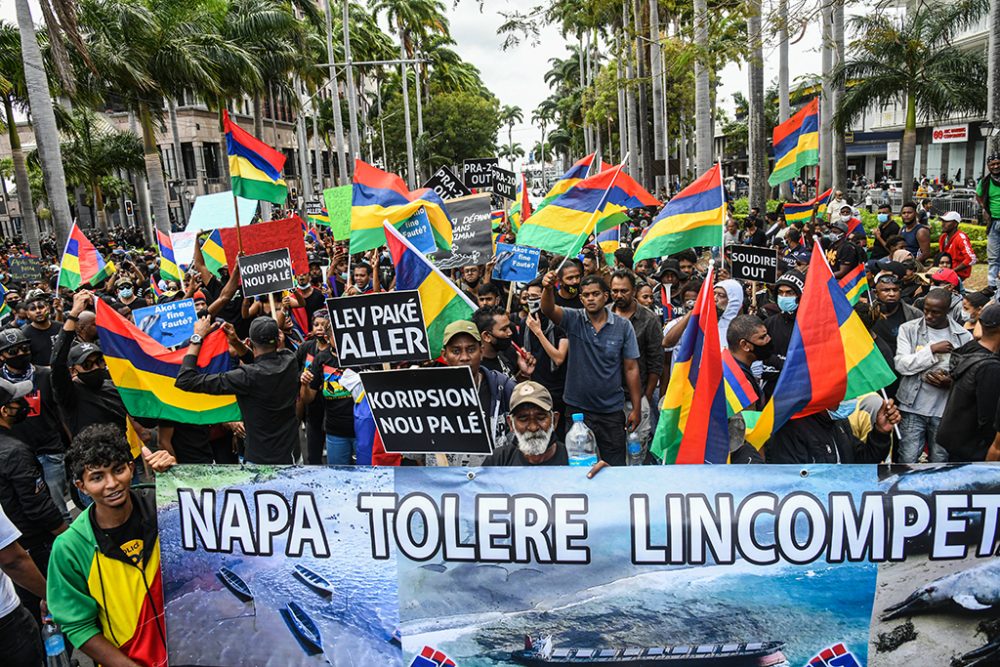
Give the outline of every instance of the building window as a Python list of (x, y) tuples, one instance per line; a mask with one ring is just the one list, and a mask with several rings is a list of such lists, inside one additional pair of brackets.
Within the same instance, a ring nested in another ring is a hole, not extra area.
[(215, 142), (207, 142), (202, 145), (203, 157), (203, 162), (205, 166), (206, 177), (210, 179), (216, 179), (220, 177), (219, 150), (219, 144)]
[(295, 177), (297, 173), (297, 168), (295, 153), (294, 149), (284, 148), (282, 151), (286, 157), (284, 168), (284, 175)]
[(195, 159), (195, 153), (193, 143), (189, 142), (181, 143), (181, 152), (183, 168), (183, 173), (180, 177), (184, 180), (190, 180), (196, 178), (197, 170)]

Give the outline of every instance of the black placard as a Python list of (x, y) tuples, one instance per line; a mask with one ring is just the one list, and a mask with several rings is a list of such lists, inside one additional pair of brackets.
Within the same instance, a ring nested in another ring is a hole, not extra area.
[(419, 454), (490, 454), (492, 449), (488, 426), (483, 414), (470, 367), (454, 367), (362, 372), (360, 376), (380, 435), (386, 451), (392, 453)]
[(732, 277), (739, 280), (773, 283), (777, 280), (778, 255), (775, 249), (752, 246), (731, 246), (726, 248), (732, 263)]
[(450, 269), (470, 265), (485, 264), (493, 254), (492, 244), (489, 194), (483, 193), (457, 199), (448, 203), (447, 212), (453, 226), (453, 238), (451, 251), (438, 250), (432, 257), (440, 269)]
[(11, 276), (14, 281), (25, 283), (32, 283), (44, 280), (42, 259), (34, 256), (18, 256), (9, 258), (9, 267)]
[(410, 290), (328, 299), (327, 304), (340, 365), (346, 367), (383, 363), (411, 361), (426, 361), (430, 359), (429, 345), (418, 292)]
[(252, 255), (238, 257), (244, 296), (249, 297), (259, 296), (290, 289), (294, 286), (294, 278), (289, 249), (283, 248)]
[(517, 176), (514, 172), (495, 166), (493, 168), (493, 193), (512, 201), (516, 198)]
[(432, 189), (444, 200), (452, 199), (472, 194), (471, 190), (467, 188), (460, 178), (447, 166), (442, 166), (435, 172), (429, 180), (424, 183), (422, 187)]
[(323, 202), (317, 201), (306, 201), (306, 212), (307, 216), (318, 216), (322, 214)]
[(463, 161), (463, 172), (464, 182), (467, 187), (483, 191), (491, 191), (493, 186), (493, 168), (499, 165), (496, 157), (485, 158), (469, 159)]

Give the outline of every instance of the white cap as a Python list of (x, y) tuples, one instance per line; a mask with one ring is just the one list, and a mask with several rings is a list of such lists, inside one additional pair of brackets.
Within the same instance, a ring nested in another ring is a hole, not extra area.
[(948, 211), (940, 216), (941, 221), (961, 222), (961, 216), (958, 212), (954, 211)]

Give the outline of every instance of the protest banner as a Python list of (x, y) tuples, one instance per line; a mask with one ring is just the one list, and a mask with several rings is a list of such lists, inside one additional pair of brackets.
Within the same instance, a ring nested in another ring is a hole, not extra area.
[(414, 215), (402, 222), (399, 229), (403, 236), (407, 238), (414, 246), (419, 251), (424, 254), (429, 254), (435, 252), (437, 248), (430, 222), (425, 209), (421, 206)]
[(506, 468), (178, 466), (156, 480), (169, 663), (188, 665), (314, 665), (295, 623), (286, 623), (290, 599), (309, 620), (323, 655), (332, 665), (409, 665), (427, 645), (462, 665), (660, 664), (679, 665), (787, 665), (903, 667), (960, 664), (959, 659), (988, 646), (1000, 601), (996, 595), (1000, 469), (985, 463), (934, 467), (854, 465), (758, 466), (663, 466), (610, 468), (587, 480), (585, 468), (535, 466)]
[(197, 236), (194, 231), (188, 232), (175, 232), (171, 233), (171, 243), (173, 248), (175, 261), (178, 267), (185, 271), (193, 262), (194, 246)]
[(496, 243), (496, 263), (493, 270), (492, 279), (514, 282), (529, 282), (537, 276), (540, 253), (539, 249), (526, 246), (502, 243)]
[(488, 192), (450, 200), (447, 205), (447, 211), (453, 227), (452, 251), (438, 250), (432, 257), (439, 269), (449, 269), (469, 265), (484, 264), (492, 255), (491, 216), (490, 196)]
[(471, 190), (467, 188), (458, 176), (447, 166), (442, 166), (424, 183), (422, 187), (432, 189), (444, 200), (448, 200), (472, 194)]
[(340, 366), (347, 367), (380, 363), (391, 363), (409, 361), (427, 361), (430, 357), (427, 335), (418, 291), (397, 291), (328, 299), (327, 304)]
[(41, 258), (30, 255), (23, 256), (14, 256), (9, 259), (9, 269), (11, 277), (14, 281), (30, 284), (43, 280), (43, 264)]
[[(308, 255), (304, 242), (302, 220), (297, 215), (290, 218), (242, 226), (241, 230), (243, 250), (245, 254), (250, 255), (283, 248), (289, 251), (294, 271), (296, 275), (308, 273)], [(235, 229), (224, 229), (220, 231), (229, 271), (233, 271), (238, 254), (238, 246)]]
[(774, 284), (777, 278), (778, 255), (775, 249), (752, 246), (731, 246), (726, 248), (732, 263), (732, 277), (737, 280), (756, 281)]
[(323, 202), (316, 200), (310, 200), (306, 202), (306, 212), (307, 216), (316, 216), (321, 215), (324, 204)]
[(391, 453), (450, 454), (489, 454), (492, 450), (490, 438), (470, 368), (464, 367), (430, 368), (362, 372), (361, 377), (377, 428), (386, 451)]
[(193, 303), (193, 299), (181, 300), (162, 303), (133, 311), (133, 317), (137, 327), (165, 347), (171, 347), (182, 344), (188, 340), (194, 332), (194, 325), (196, 318), (196, 313)]
[(251, 297), (267, 295), (284, 290), (293, 289), (295, 282), (290, 256), (287, 248), (283, 248), (250, 255), (246, 255), (238, 257), (244, 297)]
[(234, 207), (232, 190), (218, 193), (201, 195), (197, 197), (191, 210), (189, 219), (185, 231), (208, 231), (216, 229), (233, 228), (236, 224), (236, 209), (238, 208), (241, 225), (246, 226), (253, 218), (258, 208), (258, 201), (239, 197), (235, 198), (238, 204)]
[(463, 161), (463, 176), (466, 187), (480, 191), (488, 191), (492, 190), (493, 182), (493, 168), (498, 165), (498, 159), (494, 157), (485, 158), (467, 159)]
[(349, 240), (350, 236), (351, 211), (352, 207), (353, 186), (349, 184), (323, 190), (324, 199), (330, 219), (330, 224), (335, 240), (340, 241)]
[(516, 198), (517, 176), (513, 171), (506, 170), (494, 165), (493, 170), (492, 192), (495, 194), (512, 201)]

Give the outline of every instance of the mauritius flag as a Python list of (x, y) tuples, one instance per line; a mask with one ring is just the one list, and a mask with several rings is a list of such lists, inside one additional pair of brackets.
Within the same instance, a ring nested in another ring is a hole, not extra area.
[(434, 191), (426, 188), (411, 192), (399, 176), (381, 170), (360, 160), (356, 160), (353, 181), (351, 216), (350, 248), (352, 253), (362, 252), (376, 248), (387, 243), (382, 222), (387, 221), (395, 226), (400, 226), (416, 214), (422, 206), (427, 217), (437, 248), (450, 251), (452, 243), (452, 226), (443, 201)]
[(849, 302), (852, 306), (856, 305), (860, 299), (862, 295), (869, 291), (869, 286), (864, 264), (859, 264), (857, 267), (845, 275), (839, 280), (839, 284)]
[(217, 277), (220, 275), (220, 269), (228, 266), (220, 230), (214, 229), (207, 237), (201, 247), (202, 255), (206, 268)]
[(525, 176), (522, 171), (520, 180), (518, 184), (515, 199), (515, 203), (510, 207), (509, 218), (512, 232), (516, 235), (522, 223), (528, 219), (532, 214), (532, 210)]
[(776, 127), (773, 132), (773, 150), (775, 167), (767, 182), (773, 186), (798, 177), (802, 168), (819, 164), (819, 98), (816, 97), (790, 118)]
[(717, 163), (691, 184), (680, 192), (665, 205), (645, 233), (634, 255), (635, 261), (650, 258), (657, 258), (698, 246), (716, 246), (721, 243), (726, 214), (726, 203), (722, 185), (721, 165)]
[(114, 266), (106, 261), (75, 222), (67, 241), (61, 261), (58, 286), (74, 290), (78, 289), (83, 284), (97, 285), (108, 278), (114, 271)]
[(690, 319), (674, 353), (674, 363), (661, 407), (660, 418), (649, 450), (666, 464), (680, 464), (727, 463), (729, 454), (727, 400), (724, 379), (724, 367), (719, 336), (711, 267), (704, 281)]
[(233, 194), (249, 199), (267, 201), (280, 205), (286, 201), (288, 193), (286, 184), (282, 177), (282, 171), (286, 158), (284, 154), (267, 145), (236, 125), (230, 118), (227, 111), (223, 109), (223, 124), (226, 140)]
[(815, 244), (785, 362), (772, 397), (763, 410), (753, 430), (746, 435), (746, 440), (759, 449), (790, 419), (806, 416), (837, 407), (840, 402), (883, 388), (895, 380), (895, 376), (852, 307), (826, 261), (820, 246)]
[(387, 220), (384, 224), (385, 239), (396, 271), (396, 290), (418, 290), (432, 358), (439, 356), (443, 345), (443, 332), (447, 325), (458, 320), (469, 320), (476, 307), (466, 295), (460, 290), (391, 224)]
[(176, 262), (170, 234), (157, 230), (156, 232), (160, 255), (160, 270), (161, 276), (178, 281), (180, 283), (184, 279)]
[(813, 209), (816, 208), (818, 218), (822, 218), (832, 193), (832, 187), (812, 200), (802, 203), (785, 203), (782, 209), (786, 222), (790, 224), (794, 222), (808, 222), (811, 218)]
[(623, 164), (618, 167), (581, 180), (547, 206), (536, 211), (529, 220), (523, 222), (518, 235), (518, 243), (563, 255), (577, 255), (589, 235), (594, 232), (600, 233), (619, 225), (627, 209), (644, 206), (659, 205), (658, 201), (630, 177), (622, 172)]
[(592, 171), (601, 172), (610, 169), (614, 166), (599, 160), (599, 167), (596, 171), (592, 169), (597, 153), (593, 153), (575, 162), (565, 174), (549, 189), (535, 213), (539, 212), (546, 206), (558, 197), (566, 192), (580, 181), (588, 177)]

